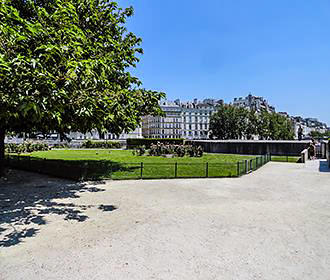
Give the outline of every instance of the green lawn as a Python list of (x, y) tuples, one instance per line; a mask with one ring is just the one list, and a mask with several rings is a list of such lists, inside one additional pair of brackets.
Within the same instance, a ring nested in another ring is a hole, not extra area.
[(203, 162), (226, 163), (235, 163), (242, 160), (255, 158), (255, 156), (228, 155), (224, 154), (210, 154), (204, 153), (204, 156), (199, 158), (186, 156), (181, 158), (179, 157), (170, 158), (151, 156), (146, 155), (142, 156), (137, 156), (133, 155), (131, 150), (105, 150), (100, 149), (96, 150), (56, 150), (36, 152), (29, 154), (34, 157), (51, 159), (68, 160), (109, 160), (114, 162), (129, 163), (141, 163), (139, 162), (148, 163), (172, 163), (176, 162), (181, 163), (199, 163)]
[(271, 161), (280, 162), (284, 162), (297, 163), (300, 159), (300, 157), (294, 156), (272, 156), (271, 159)]
[(142, 156), (134, 156), (130, 150), (52, 150), (44, 152), (35, 152), (28, 155), (31, 157), (21, 157), (19, 164), (33, 168), (37, 165), (40, 172), (47, 169), (49, 173), (56, 175), (67, 175), (78, 176), (81, 172), (85, 178), (95, 178), (99, 179), (103, 178), (122, 179), (150, 178), (201, 177), (228, 177), (237, 176), (245, 171), (243, 163), (238, 166), (237, 162), (253, 159), (252, 165), (255, 169), (257, 164), (254, 156), (248, 156), (217, 154), (206, 154), (202, 157), (198, 158), (185, 157), (181, 158), (177, 157), (173, 158)]

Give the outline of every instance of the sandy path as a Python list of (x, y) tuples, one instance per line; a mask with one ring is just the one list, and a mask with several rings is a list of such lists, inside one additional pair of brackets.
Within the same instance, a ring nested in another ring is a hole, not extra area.
[[(284, 163), (270, 163), (251, 175), (236, 179), (211, 179), (107, 182), (106, 184), (78, 186), (66, 181), (40, 180), (35, 183), (35, 178), (22, 187), (17, 183), (3, 184), (0, 191), (3, 212), (0, 221), (0, 279), (188, 279), (277, 279), (319, 279), (330, 280), (330, 172), (319, 172), (319, 161), (303, 165)], [(17, 233), (11, 236), (13, 229), (8, 223), (15, 226)], [(8, 199), (15, 203), (15, 207), (10, 207)], [(17, 194), (13, 197), (8, 195), (13, 191)]]

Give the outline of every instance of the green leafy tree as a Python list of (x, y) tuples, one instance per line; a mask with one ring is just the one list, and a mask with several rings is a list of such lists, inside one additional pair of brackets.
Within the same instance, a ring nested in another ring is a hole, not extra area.
[(30, 132), (38, 130), (45, 133), (55, 130), (62, 134), (71, 131), (87, 132), (93, 129), (115, 133), (133, 130), (140, 122), (142, 115), (157, 115), (161, 113), (158, 102), (165, 94), (142, 89), (140, 80), (130, 74), (129, 69), (135, 67), (139, 60), (138, 55), (144, 53), (140, 46), (141, 40), (125, 28), (126, 19), (134, 14), (132, 8), (120, 9), (116, 2), (103, 0), (15, 0), (0, 0), (0, 163), (4, 157), (4, 139), (6, 132)]
[(222, 105), (217, 108), (218, 109), (216, 113), (211, 116), (210, 123), (211, 137), (223, 140), (228, 139), (240, 139), (245, 136), (245, 132), (248, 124), (247, 120), (249, 111), (246, 109), (229, 105)]
[(276, 140), (293, 140), (294, 138), (293, 126), (292, 121), (288, 118), (280, 114), (276, 113), (263, 112), (263, 114), (261, 115), (264, 120), (263, 124), (266, 125), (265, 134), (265, 139)]
[(317, 139), (326, 138), (330, 137), (330, 131), (327, 131), (323, 133), (319, 131), (313, 131), (309, 133), (310, 137)]
[(219, 139), (251, 139), (255, 135), (259, 136), (259, 139), (270, 140), (290, 140), (294, 138), (293, 126), (291, 120), (277, 113), (270, 113), (266, 111), (262, 111), (259, 113), (242, 108), (229, 105), (225, 105), (219, 107), (217, 112), (211, 117), (210, 123), (211, 137)]
[(258, 117), (257, 134), (261, 140), (265, 140), (269, 139), (270, 135), (270, 122), (271, 124), (270, 115), (266, 110), (265, 112), (264, 110), (259, 113)]
[(252, 110), (247, 113), (247, 123), (245, 132), (247, 140), (248, 139), (252, 139), (254, 135), (257, 135), (257, 131), (259, 122), (259, 118), (255, 111), (253, 110)]

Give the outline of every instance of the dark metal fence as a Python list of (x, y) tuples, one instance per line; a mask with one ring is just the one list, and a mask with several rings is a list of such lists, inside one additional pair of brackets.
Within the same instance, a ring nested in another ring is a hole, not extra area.
[(8, 155), (6, 158), (6, 164), (8, 167), (46, 174), (57, 177), (78, 180), (90, 180), (111, 179), (115, 180), (132, 179), (147, 179), (180, 178), (208, 178), (231, 177), (238, 177), (256, 170), (271, 160), (270, 155), (259, 156), (253, 159), (230, 163), (216, 162), (202, 162), (198, 163), (188, 162), (146, 163), (142, 162), (129, 163), (125, 163), (106, 161), (92, 161), (59, 160), (45, 159), (28, 156)]

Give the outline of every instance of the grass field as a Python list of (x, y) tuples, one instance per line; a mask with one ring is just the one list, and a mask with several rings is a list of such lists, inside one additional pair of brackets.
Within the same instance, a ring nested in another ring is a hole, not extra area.
[(148, 163), (172, 163), (176, 162), (181, 163), (203, 163), (207, 162), (220, 163), (235, 163), (238, 161), (255, 158), (255, 156), (228, 155), (224, 154), (210, 154), (204, 153), (203, 157), (188, 157), (190, 156), (181, 157), (167, 158), (159, 156), (137, 156), (133, 155), (131, 150), (105, 150), (100, 149), (98, 150), (56, 150), (36, 152), (29, 154), (34, 157), (50, 159), (67, 160), (109, 160), (114, 162), (127, 163), (141, 163), (139, 162)]
[(294, 156), (272, 156), (271, 159), (272, 161), (279, 162), (284, 162), (297, 163), (300, 159), (300, 157)]
[(243, 162), (240, 166), (236, 163), (246, 160), (254, 159), (252, 165), (254, 169), (258, 166), (255, 156), (228, 155), (222, 154), (204, 154), (201, 158), (183, 157), (177, 157), (171, 158), (148, 156), (134, 156), (130, 150), (52, 150), (50, 151), (36, 152), (27, 154), (20, 158), (21, 162), (18, 164), (34, 167), (39, 166), (38, 170), (41, 172), (47, 168), (49, 172), (53, 172), (59, 175), (74, 175), (84, 169), (84, 175), (81, 177), (94, 178), (130, 179), (141, 178), (173, 178), (196, 177), (231, 177), (240, 175), (244, 170)]

